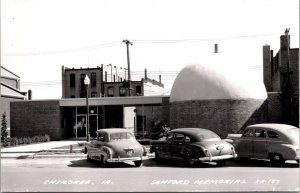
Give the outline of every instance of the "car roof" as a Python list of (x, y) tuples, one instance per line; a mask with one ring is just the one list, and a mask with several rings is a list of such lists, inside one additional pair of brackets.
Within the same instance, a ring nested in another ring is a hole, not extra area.
[(264, 123), (262, 124), (256, 124), (247, 126), (247, 128), (258, 128), (256, 127), (262, 128), (278, 131), (284, 133), (286, 133), (288, 129), (294, 128), (298, 128), (297, 127), (290, 125), (285, 124), (271, 123)]
[(197, 138), (199, 136), (197, 135), (199, 132), (204, 133), (214, 133), (214, 132), (208, 129), (200, 128), (176, 128), (178, 129), (174, 129), (170, 131), (170, 133), (174, 133), (175, 132), (180, 133), (185, 135), (190, 136)]
[(97, 133), (109, 133), (107, 134), (114, 133), (126, 132), (130, 132), (132, 131), (124, 128), (105, 128), (107, 129), (103, 129), (97, 130)]

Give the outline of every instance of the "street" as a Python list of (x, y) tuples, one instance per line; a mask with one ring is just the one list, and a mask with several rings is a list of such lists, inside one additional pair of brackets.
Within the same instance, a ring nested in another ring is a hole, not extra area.
[(190, 167), (180, 163), (167, 161), (159, 162), (153, 159), (145, 160), (143, 166), (137, 168), (129, 164), (113, 164), (105, 168), (94, 162), (90, 163), (84, 158), (29, 158), (25, 159), (1, 159), (1, 192), (24, 191), (53, 191), (55, 192), (60, 191), (89, 192), (93, 191), (102, 192), (115, 191), (119, 192), (136, 191), (163, 191), (170, 192), (197, 191), (197, 192), (206, 191), (299, 191), (299, 166), (296, 162), (288, 163), (281, 167), (273, 167), (268, 164), (270, 162), (254, 160), (244, 162), (230, 161), (223, 167), (219, 167), (213, 164), (201, 164), (196, 167)]

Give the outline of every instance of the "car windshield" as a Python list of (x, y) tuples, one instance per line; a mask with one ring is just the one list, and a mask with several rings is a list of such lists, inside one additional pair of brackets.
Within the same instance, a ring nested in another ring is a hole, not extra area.
[(134, 139), (134, 137), (132, 133), (126, 132), (122, 132), (118, 133), (111, 133), (110, 136), (110, 141), (121, 140), (129, 140)]

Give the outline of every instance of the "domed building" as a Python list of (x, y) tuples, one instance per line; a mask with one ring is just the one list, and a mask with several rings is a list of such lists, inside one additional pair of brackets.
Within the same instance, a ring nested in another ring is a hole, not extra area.
[(212, 130), (222, 137), (226, 137), (228, 133), (232, 133), (241, 132), (248, 124), (264, 122), (266, 118), (267, 103), (264, 103), (267, 98), (267, 93), (263, 82), (255, 74), (248, 70), (233, 68), (237, 70), (235, 71), (227, 66), (215, 65), (212, 64), (208, 65), (193, 64), (185, 67), (178, 75), (172, 87), (170, 98), (170, 128), (176, 128), (199, 127)]

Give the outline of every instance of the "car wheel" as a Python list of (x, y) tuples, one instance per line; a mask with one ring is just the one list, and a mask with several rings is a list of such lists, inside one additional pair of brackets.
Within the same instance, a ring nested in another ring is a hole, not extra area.
[(224, 166), (226, 164), (226, 160), (220, 160), (216, 162), (218, 166)]
[(90, 158), (88, 152), (87, 154), (87, 161), (91, 161), (93, 159)]
[(155, 159), (157, 160), (161, 159), (157, 151), (155, 151)]
[(138, 161), (134, 161), (135, 167), (140, 167), (142, 165), (142, 161), (140, 160)]
[(272, 154), (270, 157), (271, 164), (274, 166), (278, 166), (283, 165), (285, 161), (284, 160), (280, 154)]
[(104, 166), (108, 163), (107, 162), (104, 158), (104, 155), (101, 155), (100, 163), (103, 167)]
[(188, 158), (185, 160), (185, 163), (189, 165), (190, 166), (195, 166), (197, 162), (194, 160), (196, 159)]

